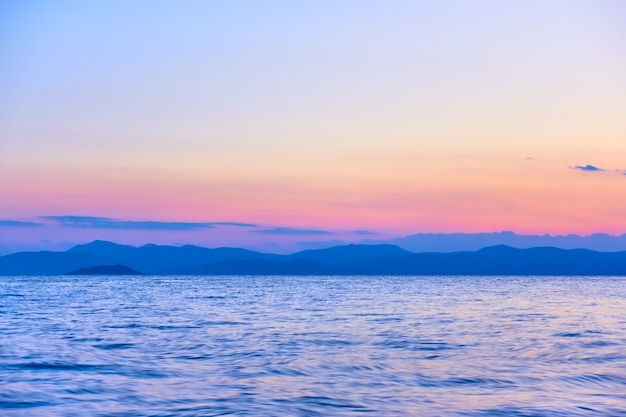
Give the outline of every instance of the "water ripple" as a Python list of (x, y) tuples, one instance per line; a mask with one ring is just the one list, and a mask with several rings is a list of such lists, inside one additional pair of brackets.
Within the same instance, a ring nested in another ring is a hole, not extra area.
[(626, 292), (624, 278), (532, 277), (95, 277), (2, 277), (0, 285), (0, 415), (17, 416), (344, 416), (361, 414), (395, 416), (626, 416)]

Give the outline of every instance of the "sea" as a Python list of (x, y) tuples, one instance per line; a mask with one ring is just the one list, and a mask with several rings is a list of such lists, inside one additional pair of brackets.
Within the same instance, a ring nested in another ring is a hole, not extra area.
[(0, 416), (474, 416), (626, 416), (626, 277), (440, 276), (33, 276), (25, 277), (0, 277)]

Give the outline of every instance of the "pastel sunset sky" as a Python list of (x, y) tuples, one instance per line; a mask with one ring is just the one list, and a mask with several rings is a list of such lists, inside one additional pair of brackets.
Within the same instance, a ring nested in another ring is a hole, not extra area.
[(499, 232), (566, 234), (626, 234), (626, 2), (620, 0), (440, 1), (399, 0), (293, 1), (68, 1), (6, 0), (0, 8), (0, 249), (51, 248), (102, 238), (123, 243), (188, 243), (269, 248), (316, 240), (356, 241), (426, 232)]

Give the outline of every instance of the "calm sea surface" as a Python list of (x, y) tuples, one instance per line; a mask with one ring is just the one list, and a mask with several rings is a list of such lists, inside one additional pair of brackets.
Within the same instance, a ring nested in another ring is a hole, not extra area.
[(593, 277), (121, 277), (0, 277), (0, 416), (333, 416), (338, 415), (405, 416), (626, 416), (626, 278)]

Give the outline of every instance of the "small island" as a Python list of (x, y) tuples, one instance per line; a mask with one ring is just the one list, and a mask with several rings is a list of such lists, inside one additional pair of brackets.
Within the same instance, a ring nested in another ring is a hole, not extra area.
[(97, 266), (81, 268), (67, 273), (64, 275), (144, 275), (140, 272), (124, 265), (97, 265)]

